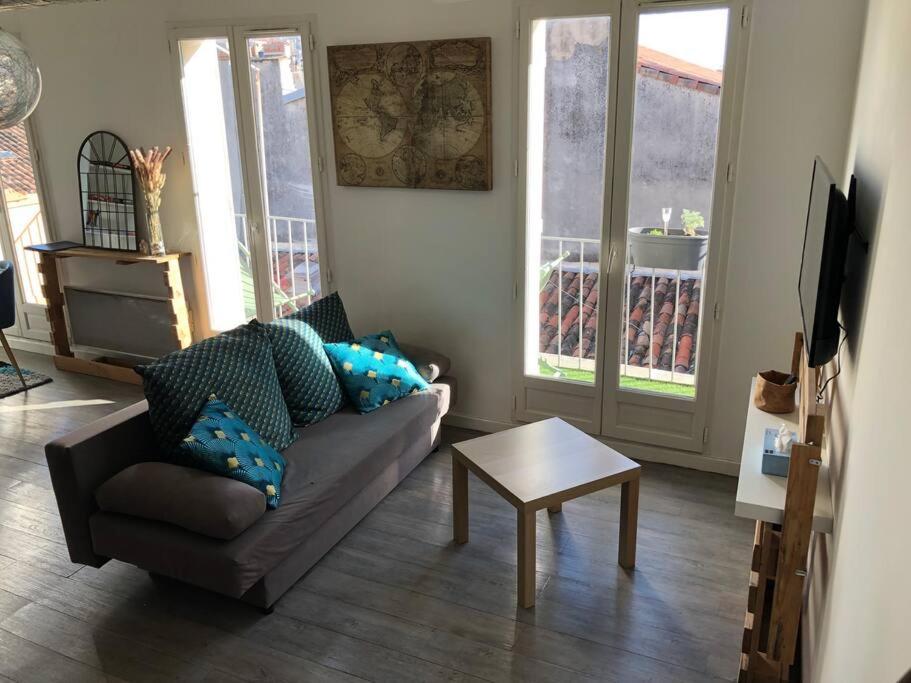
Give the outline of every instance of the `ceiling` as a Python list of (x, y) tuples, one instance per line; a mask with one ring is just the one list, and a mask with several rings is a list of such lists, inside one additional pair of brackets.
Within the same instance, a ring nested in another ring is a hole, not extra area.
[(0, 0), (0, 11), (12, 10), (13, 9), (29, 7), (42, 7), (54, 5), (68, 4), (76, 2), (97, 1), (95, 0)]

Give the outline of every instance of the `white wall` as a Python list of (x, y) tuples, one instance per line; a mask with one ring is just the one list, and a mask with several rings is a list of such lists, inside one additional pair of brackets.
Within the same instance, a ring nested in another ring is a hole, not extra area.
[(858, 226), (872, 242), (867, 256), (855, 254), (846, 284), (850, 291), (843, 303), (842, 317), (849, 334), (832, 404), (829, 449), (832, 468), (835, 526), (832, 537), (817, 537), (811, 565), (811, 599), (806, 622), (806, 680), (823, 682), (896, 681), (911, 668), (911, 582), (907, 579), (911, 558), (911, 497), (908, 493), (911, 470), (908, 430), (908, 387), (911, 382), (911, 366), (907, 363), (911, 326), (904, 302), (911, 247), (911, 83), (907, 70), (911, 57), (908, 33), (911, 22), (911, 3), (888, 0), (870, 0), (846, 178), (852, 171), (858, 178)]
[[(510, 421), (512, 389), (509, 370), (515, 342), (511, 322), (514, 259), (513, 92), (512, 0), (261, 0), (255, 4), (242, 0), (106, 0), (96, 3), (12, 12), (3, 26), (19, 32), (44, 72), (45, 90), (36, 117), (59, 238), (80, 239), (79, 207), (74, 160), (79, 142), (90, 131), (103, 127), (119, 133), (132, 145), (170, 144), (183, 137), (176, 88), (166, 42), (168, 21), (242, 19), (310, 13), (317, 14), (324, 120), (329, 117), (324, 45), (459, 36), (490, 36), (493, 40), (493, 117), (494, 190), (486, 193), (336, 187), (331, 144), (327, 150), (331, 249), (335, 282), (345, 301), (356, 332), (369, 332), (388, 325), (402, 338), (436, 347), (450, 355), (461, 386), (457, 413), (500, 424)], [(819, 152), (837, 168), (844, 162), (860, 34), (861, 3), (857, 0), (757, 0), (755, 4), (726, 304), (721, 327), (720, 365), (711, 410), (709, 456), (738, 461), (750, 377), (757, 369), (786, 366), (791, 334), (799, 325), (795, 285), (812, 157)], [(167, 247), (198, 252), (190, 176), (185, 160), (176, 155), (169, 164), (162, 216)], [(72, 279), (84, 285), (157, 292), (157, 285), (133, 268), (93, 266), (91, 270), (70, 266)]]
[(844, 166), (848, 144), (865, 6), (862, 0), (757, 0), (754, 4), (728, 271), (721, 325), (720, 353), (714, 403), (710, 415), (710, 450), (714, 458), (739, 461), (751, 376), (760, 370), (789, 368), (794, 332), (801, 329), (797, 287), (813, 161), (818, 153), (835, 173)]
[[(75, 159), (80, 141), (91, 131), (104, 128), (118, 133), (132, 146), (175, 144), (183, 136), (177, 89), (167, 43), (167, 22), (269, 18), (316, 14), (324, 121), (330, 116), (325, 59), (325, 45), (452, 37), (490, 36), (492, 40), (494, 191), (470, 192), (336, 187), (331, 144), (327, 151), (330, 204), (330, 246), (336, 286), (343, 297), (356, 333), (369, 333), (388, 326), (402, 339), (435, 347), (451, 355), (460, 383), (459, 412), (494, 420), (508, 420), (511, 412), (510, 355), (513, 258), (514, 179), (512, 175), (512, 6), (509, 0), (468, 0), (464, 2), (431, 2), (427, 0), (264, 0), (254, 3), (244, 0), (109, 0), (93, 3), (4, 13), (4, 28), (18, 32), (42, 70), (45, 90), (35, 116), (59, 239), (81, 240)], [(191, 178), (185, 157), (174, 155), (166, 168), (169, 177), (162, 204), (162, 222), (168, 248), (198, 252)], [(68, 277), (85, 286), (160, 293), (158, 279), (137, 269), (92, 264), (90, 269), (70, 263)]]

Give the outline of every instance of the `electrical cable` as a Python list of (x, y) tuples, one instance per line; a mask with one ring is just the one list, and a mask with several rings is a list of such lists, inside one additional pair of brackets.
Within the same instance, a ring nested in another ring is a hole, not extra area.
[(828, 385), (840, 375), (842, 368), (842, 363), (840, 357), (842, 347), (847, 339), (847, 331), (839, 321), (838, 326), (840, 330), (844, 335), (838, 346), (836, 356), (838, 367), (836, 371), (832, 376), (827, 378), (817, 393), (817, 402), (821, 402), (823, 399), (825, 391)]

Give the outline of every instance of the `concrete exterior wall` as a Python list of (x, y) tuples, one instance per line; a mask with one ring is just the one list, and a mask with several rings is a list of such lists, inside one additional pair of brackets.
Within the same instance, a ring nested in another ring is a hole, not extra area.
[[(598, 45), (578, 44), (571, 56), (550, 54), (545, 83), (545, 142), (544, 231), (545, 235), (599, 239), (601, 234), (604, 173), (605, 103), (607, 94), (608, 46), (606, 40)], [(662, 226), (662, 207), (673, 207), (672, 227), (680, 227), (681, 209), (699, 210), (709, 227), (720, 101), (721, 96), (637, 74), (634, 122), (634, 150), (629, 202), (629, 226)]]
[(543, 229), (544, 235), (601, 239), (605, 130), (605, 106), (607, 90), (608, 46), (606, 38), (600, 45), (577, 44), (570, 58), (556, 58), (552, 45), (548, 51), (544, 98), (545, 116), (544, 120)]
[[(283, 102), (281, 77), (282, 59), (274, 58), (253, 59), (257, 79), (252, 86), (260, 95), (263, 121), (268, 122), (264, 129), (265, 157), (268, 185), (268, 207), (270, 215), (314, 220), (315, 216), (309, 136), (300, 124), (307, 121), (307, 98), (303, 96)], [(245, 200), (241, 170), (239, 142), (229, 139), (228, 150), (235, 210), (239, 213), (245, 213)], [(220, 67), (226, 124), (236, 132), (237, 126), (230, 62), (222, 61)]]
[(629, 227), (657, 227), (662, 225), (662, 207), (673, 207), (670, 227), (681, 227), (680, 217), (683, 209), (698, 211), (706, 218), (706, 228), (710, 230), (711, 207), (721, 96), (677, 85), (639, 74), (636, 84), (632, 166), (629, 203)]
[(254, 60), (253, 65), (259, 76), (253, 87), (258, 91), (264, 125), (264, 141), (269, 215), (314, 220), (315, 216), (309, 136), (306, 129), (307, 115), (307, 97), (300, 97), (283, 102), (280, 68), (287, 68), (287, 59), (264, 58)]

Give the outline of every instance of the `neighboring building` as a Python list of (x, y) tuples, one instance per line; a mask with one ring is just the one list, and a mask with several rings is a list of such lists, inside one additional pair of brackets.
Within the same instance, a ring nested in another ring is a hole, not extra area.
[[(720, 109), (721, 72), (679, 60), (667, 54), (643, 47), (639, 48), (633, 135), (635, 140), (630, 188), (629, 221), (630, 227), (661, 227), (661, 208), (673, 207), (672, 227), (678, 227), (682, 208), (699, 211), (709, 220), (715, 158), (715, 141)], [(565, 41), (554, 35), (559, 30), (577, 30), (577, 22), (555, 22), (548, 35), (549, 60), (545, 83), (546, 138), (544, 155), (546, 185), (543, 190), (544, 235), (599, 239), (602, 220), (600, 199), (603, 185), (605, 119), (603, 104), (607, 97), (608, 67), (608, 24), (604, 22), (600, 30)]]

